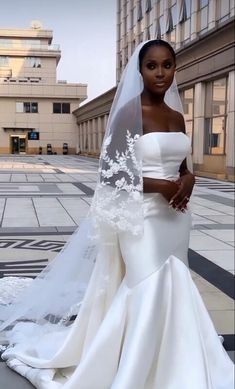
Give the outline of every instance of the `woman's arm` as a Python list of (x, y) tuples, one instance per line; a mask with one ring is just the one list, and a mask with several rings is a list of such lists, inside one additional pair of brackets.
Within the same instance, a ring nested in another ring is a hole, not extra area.
[(179, 170), (180, 174), (180, 178), (176, 181), (179, 185), (179, 189), (175, 195), (171, 199), (170, 203), (172, 207), (183, 211), (185, 209), (188, 202), (192, 193), (195, 182), (195, 178), (194, 174), (189, 171), (187, 167), (187, 166), (186, 158), (182, 163)]
[(165, 199), (169, 202), (174, 195), (178, 192), (179, 188), (179, 184), (176, 182), (171, 181), (162, 179), (156, 179), (144, 177), (143, 180), (143, 185), (144, 193), (158, 193), (162, 194)]

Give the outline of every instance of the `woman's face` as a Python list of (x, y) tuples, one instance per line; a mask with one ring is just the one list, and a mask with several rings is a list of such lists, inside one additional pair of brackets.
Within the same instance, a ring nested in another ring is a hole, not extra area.
[(150, 47), (147, 51), (143, 58), (140, 71), (142, 75), (145, 89), (154, 94), (159, 95), (164, 94), (173, 82), (176, 65), (173, 57), (171, 53), (167, 47), (155, 45)]

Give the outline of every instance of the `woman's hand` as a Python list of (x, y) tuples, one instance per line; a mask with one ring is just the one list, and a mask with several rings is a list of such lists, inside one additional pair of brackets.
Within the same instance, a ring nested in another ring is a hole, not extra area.
[(187, 208), (187, 204), (189, 200), (192, 193), (193, 187), (195, 183), (195, 178), (193, 174), (189, 172), (189, 173), (186, 174), (181, 176), (176, 182), (179, 186), (179, 187), (178, 191), (174, 194), (170, 200), (169, 204), (174, 208), (183, 212)]
[(161, 186), (159, 191), (162, 195), (168, 202), (169, 203), (172, 198), (178, 193), (180, 189), (180, 185), (177, 181), (161, 180)]

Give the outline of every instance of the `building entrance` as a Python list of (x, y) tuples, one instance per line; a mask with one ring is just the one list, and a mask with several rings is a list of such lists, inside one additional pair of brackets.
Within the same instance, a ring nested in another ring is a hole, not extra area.
[(24, 135), (11, 135), (10, 138), (10, 143), (11, 153), (14, 154), (25, 154), (26, 152), (26, 136)]

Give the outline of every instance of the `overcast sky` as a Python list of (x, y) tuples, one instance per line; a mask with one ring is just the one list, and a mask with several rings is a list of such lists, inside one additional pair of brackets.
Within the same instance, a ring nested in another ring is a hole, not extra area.
[(0, 0), (0, 28), (29, 28), (31, 20), (40, 20), (45, 29), (52, 29), (54, 33), (53, 44), (59, 44), (62, 54), (57, 70), (57, 78), (69, 82), (88, 83), (88, 99), (90, 100), (114, 86), (116, 82), (116, 0)]

